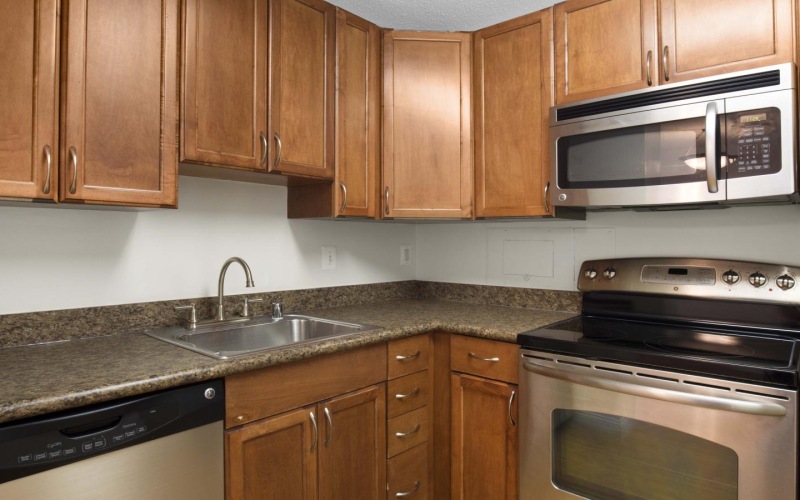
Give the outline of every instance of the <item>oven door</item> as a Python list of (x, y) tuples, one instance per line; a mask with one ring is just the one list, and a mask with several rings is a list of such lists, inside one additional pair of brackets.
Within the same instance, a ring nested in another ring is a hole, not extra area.
[(585, 498), (596, 499), (674, 499), (678, 498), (791, 500), (796, 498), (797, 447), (796, 392), (741, 383), (523, 350), (520, 374), (520, 500)]

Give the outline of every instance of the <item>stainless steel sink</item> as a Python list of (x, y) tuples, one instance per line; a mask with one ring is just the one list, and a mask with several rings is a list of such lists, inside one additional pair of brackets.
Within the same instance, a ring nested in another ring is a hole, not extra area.
[(352, 323), (348, 323), (296, 314), (288, 314), (276, 319), (267, 316), (221, 324), (198, 326), (194, 331), (181, 327), (174, 327), (145, 331), (146, 335), (204, 354), (220, 359), (226, 359), (235, 356), (293, 345), (355, 334), (379, 329), (380, 327)]

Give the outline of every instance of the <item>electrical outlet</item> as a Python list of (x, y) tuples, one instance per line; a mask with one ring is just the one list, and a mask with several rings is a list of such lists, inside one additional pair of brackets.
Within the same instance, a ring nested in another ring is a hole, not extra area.
[(412, 245), (400, 245), (400, 265), (410, 265), (411, 261), (411, 257)]
[(322, 251), (321, 270), (332, 270), (336, 269), (336, 246), (322, 246)]

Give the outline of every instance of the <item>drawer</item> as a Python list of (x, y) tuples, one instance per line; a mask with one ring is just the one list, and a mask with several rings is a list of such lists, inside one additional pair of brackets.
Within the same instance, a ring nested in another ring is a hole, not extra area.
[(418, 445), (427, 441), (429, 432), (429, 414), (428, 407), (423, 407), (400, 416), (390, 419), (387, 425), (387, 457), (390, 458)]
[(387, 417), (392, 418), (404, 414), (410, 411), (428, 405), (430, 383), (428, 370), (424, 370), (389, 381), (387, 385)]
[(451, 370), (507, 382), (514, 384), (518, 383), (519, 348), (516, 344), (456, 335), (452, 335), (451, 340)]
[(419, 335), (417, 336), (390, 341), (388, 347), (388, 379), (394, 379), (412, 373), (427, 369), (431, 348), (430, 335)]
[(429, 499), (430, 482), (428, 474), (428, 461), (427, 444), (421, 444), (387, 461), (387, 500), (395, 500), (399, 498), (407, 498), (415, 500)]

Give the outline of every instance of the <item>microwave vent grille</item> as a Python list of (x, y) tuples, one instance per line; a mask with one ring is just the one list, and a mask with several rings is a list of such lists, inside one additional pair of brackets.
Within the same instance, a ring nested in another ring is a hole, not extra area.
[(631, 95), (562, 108), (556, 111), (556, 121), (562, 121), (619, 111), (709, 96), (716, 96), (729, 93), (780, 85), (780, 71), (776, 69), (760, 73), (739, 76), (693, 84), (684, 85), (666, 89), (648, 91)]

